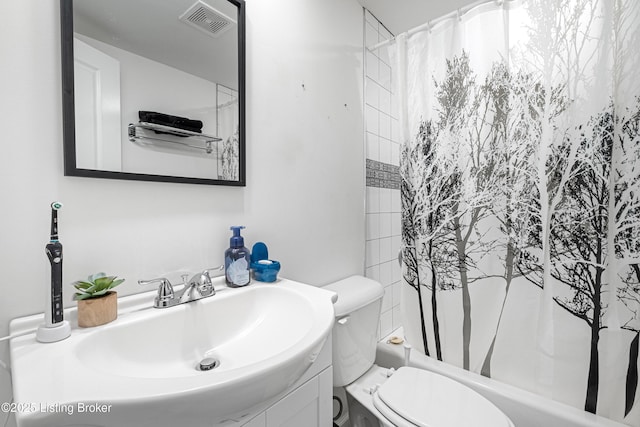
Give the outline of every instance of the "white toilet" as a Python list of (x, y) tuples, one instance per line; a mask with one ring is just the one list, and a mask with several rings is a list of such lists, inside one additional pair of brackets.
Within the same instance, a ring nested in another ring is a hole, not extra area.
[(333, 331), (333, 363), (334, 387), (345, 387), (349, 408), (349, 417), (352, 427), (394, 426), (399, 427), (514, 427), (508, 417), (484, 397), (471, 389), (449, 378), (424, 370), (411, 367), (402, 367), (396, 371), (374, 365), (377, 340), (377, 331), (384, 288), (377, 282), (361, 276), (353, 276), (324, 287), (339, 294), (334, 306), (336, 319)]

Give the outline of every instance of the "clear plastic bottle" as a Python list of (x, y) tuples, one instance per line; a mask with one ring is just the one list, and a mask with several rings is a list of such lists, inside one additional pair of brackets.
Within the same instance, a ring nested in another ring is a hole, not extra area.
[(233, 235), (230, 239), (230, 247), (225, 252), (225, 275), (227, 285), (233, 287), (241, 287), (249, 284), (250, 280), (250, 252), (244, 245), (244, 239), (240, 234), (240, 230), (246, 228), (243, 226), (233, 226), (229, 228), (233, 231)]

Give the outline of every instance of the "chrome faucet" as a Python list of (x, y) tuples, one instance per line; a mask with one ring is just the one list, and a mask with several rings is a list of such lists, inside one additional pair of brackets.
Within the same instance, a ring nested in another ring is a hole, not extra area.
[(149, 280), (139, 280), (138, 283), (143, 286), (155, 283), (159, 283), (158, 293), (154, 300), (154, 308), (165, 308), (194, 301), (214, 295), (216, 294), (211, 278), (210, 271), (215, 273), (220, 271), (220, 274), (215, 274), (214, 277), (221, 275), (224, 267), (220, 266), (212, 269), (206, 269), (194, 275), (191, 279), (187, 280), (188, 275), (182, 275), (184, 285), (183, 289), (175, 292), (169, 280), (165, 278), (160, 278)]

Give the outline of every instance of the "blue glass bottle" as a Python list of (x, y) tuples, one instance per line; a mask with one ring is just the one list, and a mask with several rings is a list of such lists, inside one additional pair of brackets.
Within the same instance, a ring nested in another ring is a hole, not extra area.
[(233, 226), (229, 228), (233, 231), (233, 235), (230, 239), (230, 247), (225, 252), (225, 275), (227, 285), (231, 287), (241, 287), (249, 284), (250, 280), (250, 252), (244, 245), (244, 239), (240, 234), (240, 230), (246, 228), (243, 226)]

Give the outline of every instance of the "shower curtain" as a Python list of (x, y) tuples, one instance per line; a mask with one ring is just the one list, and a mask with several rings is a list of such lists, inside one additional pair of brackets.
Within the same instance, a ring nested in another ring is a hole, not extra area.
[(219, 179), (236, 181), (239, 179), (239, 112), (238, 91), (231, 89), (217, 83), (217, 127), (218, 125), (217, 135), (223, 140), (219, 143), (218, 164), (218, 175)]
[(532, 0), (489, 2), (410, 35), (398, 35), (394, 48), (396, 84), (400, 107), (404, 325), (407, 337), (432, 357), (633, 426), (640, 426), (640, 393), (638, 389), (638, 360), (640, 317), (640, 3), (636, 0)]

